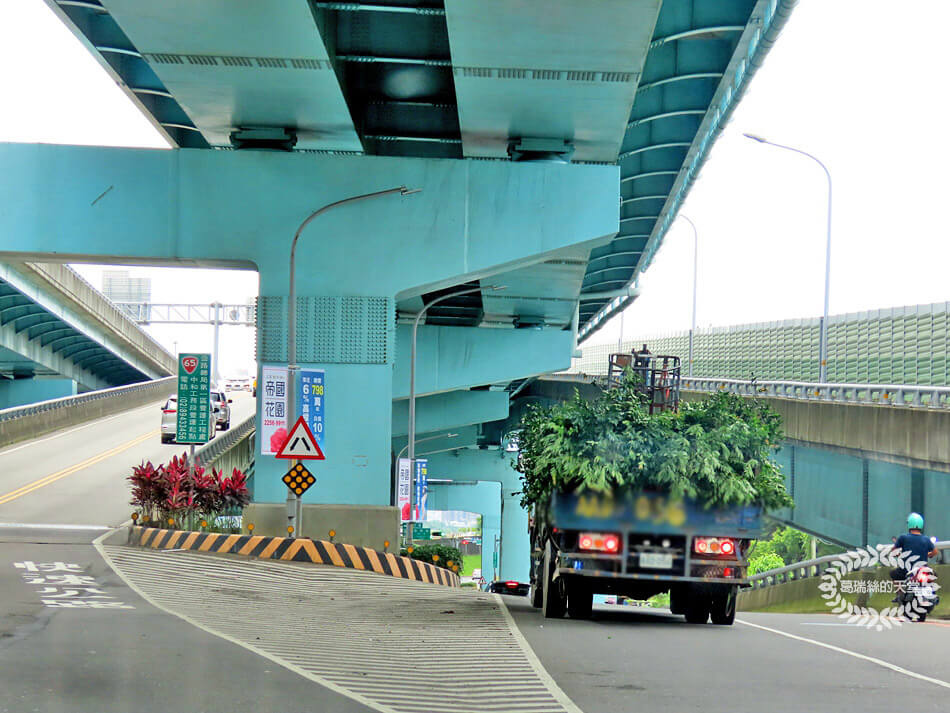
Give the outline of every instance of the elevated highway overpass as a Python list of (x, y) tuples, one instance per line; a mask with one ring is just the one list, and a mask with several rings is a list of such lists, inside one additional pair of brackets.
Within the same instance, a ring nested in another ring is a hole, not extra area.
[(0, 409), (56, 398), (76, 393), (161, 378), (175, 372), (175, 358), (67, 265), (9, 261), (0, 263)]
[[(288, 250), (294, 230), (316, 209), (341, 199), (402, 185), (422, 192), (334, 210), (307, 227), (297, 254), (297, 358), (301, 366), (325, 369), (327, 382), (326, 467), (304, 504), (349, 512), (354, 523), (391, 523), (391, 456), (402, 447), (394, 419), (401, 419), (409, 389), (409, 321), (433, 304), (419, 330), (420, 439), (464, 427), (450, 448), (465, 448), (471, 478), (493, 470), (501, 459), (477, 447), (498, 445), (482, 426), (504, 416), (505, 401), (530, 377), (568, 367), (575, 347), (634, 297), (636, 276), (649, 265), (718, 135), (789, 17), (793, 0), (613, 0), (595, 3), (555, 0), (541, 10), (530, 4), (428, 0), (418, 3), (266, 2), (240, 5), (212, 0), (145, 6), (128, 0), (47, 2), (173, 147), (171, 151), (4, 144), (0, 229), (7, 236), (0, 259), (180, 264), (259, 270), (258, 356), (263, 364), (287, 363)], [(274, 458), (259, 456), (254, 505), (258, 521), (281, 522), (284, 516), (283, 468)], [(35, 185), (61, 196), (57, 212), (43, 211)]]

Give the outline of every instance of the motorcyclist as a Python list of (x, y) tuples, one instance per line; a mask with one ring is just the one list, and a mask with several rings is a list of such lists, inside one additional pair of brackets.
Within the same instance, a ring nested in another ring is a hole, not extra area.
[(928, 558), (937, 556), (938, 552), (933, 540), (922, 533), (924, 522), (922, 515), (912, 511), (907, 519), (908, 533), (903, 534), (896, 539), (891, 551), (895, 555), (905, 552), (910, 553), (905, 567), (898, 567), (892, 570), (890, 574), (891, 579), (897, 581), (904, 581), (910, 572), (919, 566), (927, 564)]

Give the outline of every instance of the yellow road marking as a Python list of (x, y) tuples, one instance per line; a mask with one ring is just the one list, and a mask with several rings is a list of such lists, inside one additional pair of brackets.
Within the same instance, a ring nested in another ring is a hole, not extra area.
[(37, 490), (81, 470), (118, 454), (158, 434), (160, 430), (156, 429), (107, 451), (87, 459), (79, 463), (41, 478), (0, 496), (0, 505), (4, 504)]

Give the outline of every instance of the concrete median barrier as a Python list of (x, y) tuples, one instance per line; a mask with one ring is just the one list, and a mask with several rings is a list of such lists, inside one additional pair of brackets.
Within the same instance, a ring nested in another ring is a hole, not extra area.
[(374, 572), (378, 574), (450, 587), (460, 587), (459, 575), (441, 567), (391, 553), (358, 546), (321, 540), (260, 536), (236, 534), (205, 533), (132, 526), (126, 539), (129, 545), (158, 549), (177, 549), (222, 554), (231, 554), (257, 558), (327, 565)]
[(0, 410), (0, 448), (63, 429), (76, 426), (138, 407), (162, 401), (176, 391), (176, 377), (162, 379), (109, 389), (100, 390), (43, 402)]

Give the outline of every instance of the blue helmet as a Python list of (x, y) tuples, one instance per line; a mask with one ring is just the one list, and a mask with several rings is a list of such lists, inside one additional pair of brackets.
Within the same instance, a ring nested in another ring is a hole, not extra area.
[(908, 530), (914, 530), (912, 529), (922, 530), (924, 525), (924, 521), (922, 516), (916, 512), (912, 512), (907, 519), (907, 526)]

